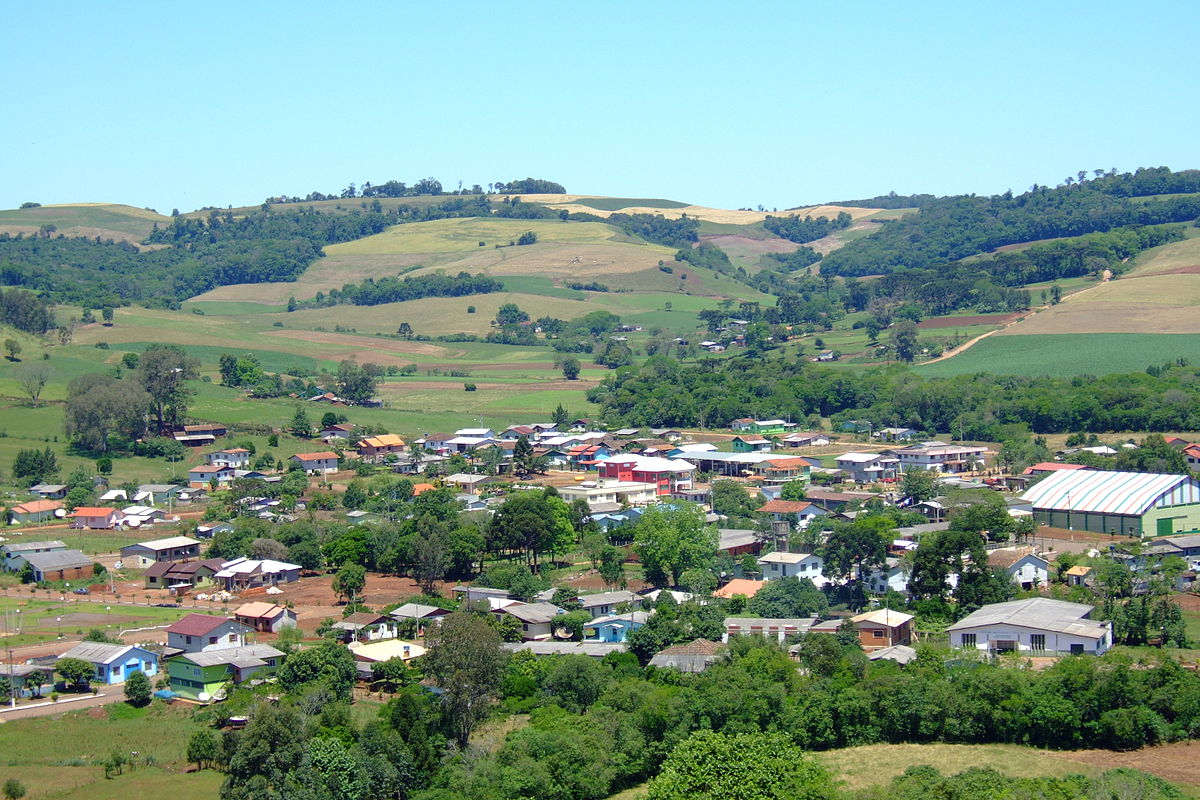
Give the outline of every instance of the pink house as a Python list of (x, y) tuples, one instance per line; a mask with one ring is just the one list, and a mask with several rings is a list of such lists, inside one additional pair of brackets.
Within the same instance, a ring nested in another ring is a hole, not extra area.
[(71, 528), (104, 530), (114, 528), (122, 515), (117, 509), (101, 507), (77, 507), (72, 515)]
[(674, 492), (691, 488), (696, 466), (684, 460), (624, 454), (620, 454), (603, 460), (598, 463), (599, 478), (606, 479), (656, 484), (657, 494), (661, 496), (669, 495)]

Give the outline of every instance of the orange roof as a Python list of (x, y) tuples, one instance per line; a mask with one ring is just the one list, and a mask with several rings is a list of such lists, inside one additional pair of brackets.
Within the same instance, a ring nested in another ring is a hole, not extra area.
[(1075, 565), (1066, 570), (1065, 574), (1073, 576), (1085, 576), (1091, 573), (1092, 569), (1091, 567), (1083, 565)]
[(746, 579), (732, 579), (724, 586), (713, 593), (714, 596), (726, 599), (732, 598), (733, 595), (739, 594), (749, 597), (753, 596), (765, 585), (765, 581), (758, 581)]
[(298, 458), (304, 461), (326, 460), (329, 459), (337, 460), (339, 456), (335, 453), (330, 451), (320, 451), (322, 452), (308, 453), (299, 453), (294, 455), (293, 458)]
[(71, 516), (78, 517), (104, 517), (116, 513), (116, 509), (103, 507), (77, 507)]
[(250, 602), (239, 607), (235, 612), (235, 616), (251, 618), (265, 618), (275, 616), (278, 612), (284, 608), (275, 604), (266, 602)]
[(365, 446), (377, 448), (398, 446), (401, 447), (405, 446), (405, 442), (398, 436), (393, 434), (385, 434), (378, 436), (365, 438), (358, 443), (359, 447)]
[(48, 511), (52, 511), (63, 507), (61, 503), (56, 500), (39, 500), (31, 501), (14, 506), (11, 510), (17, 513), (38, 513)]
[(805, 501), (789, 501), (778, 499), (774, 499), (769, 501), (761, 507), (755, 510), (760, 513), (800, 513), (805, 511), (812, 507), (812, 503)]
[(1046, 471), (1072, 470), (1085, 469), (1082, 465), (1053, 462), (1042, 462), (1026, 468), (1023, 472), (1024, 475), (1030, 475), (1035, 472)]
[(430, 490), (434, 490), (436, 488), (433, 484), (427, 483), (418, 483), (413, 486), (413, 495), (416, 496)]

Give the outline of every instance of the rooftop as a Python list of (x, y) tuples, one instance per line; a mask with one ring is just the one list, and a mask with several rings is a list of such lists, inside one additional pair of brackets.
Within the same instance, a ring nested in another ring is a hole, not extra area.
[(227, 664), (242, 668), (257, 666), (264, 666), (267, 658), (281, 658), (284, 654), (272, 646), (264, 644), (255, 644), (234, 648), (230, 648), (183, 654), (177, 657), (191, 662), (202, 667)]
[(24, 560), (34, 568), (41, 571), (89, 566), (93, 563), (93, 559), (77, 550), (57, 550), (53, 551), (29, 553), (23, 556)]
[(736, 578), (731, 580), (724, 586), (713, 592), (713, 596), (729, 599), (736, 594), (740, 594), (749, 598), (755, 595), (765, 584), (765, 582), (753, 580)]
[(914, 619), (913, 615), (885, 608), (859, 614), (850, 618), (851, 622), (857, 623), (864, 622), (891, 627), (897, 627)]
[(232, 621), (228, 618), (204, 614), (190, 613), (166, 628), (166, 632), (189, 636), (204, 636), (227, 622)]
[(91, 642), (80, 642), (58, 658), (75, 658), (94, 663), (102, 663), (107, 664), (121, 656), (127, 651), (133, 649), (134, 645)]
[(184, 536), (176, 536), (129, 545), (122, 549), (127, 549), (135, 547), (147, 548), (153, 550), (165, 550), (177, 548), (187, 547), (201, 544), (197, 540)]
[(1165, 495), (1171, 495), (1168, 504), (1177, 505), (1200, 502), (1200, 484), (1184, 475), (1159, 474), (1093, 470), (1055, 471), (1026, 491), (1022, 497), (1038, 509), (1099, 513), (1119, 515), (1140, 516), (1150, 509)]
[(1101, 638), (1109, 629), (1108, 624), (1086, 618), (1094, 609), (1090, 605), (1066, 602), (1042, 597), (986, 605), (946, 629), (950, 631), (968, 630), (991, 625), (1010, 625), (1069, 634), (1087, 638)]

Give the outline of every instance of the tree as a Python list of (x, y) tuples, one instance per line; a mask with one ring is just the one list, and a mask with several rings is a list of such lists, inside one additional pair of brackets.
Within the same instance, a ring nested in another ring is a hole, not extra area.
[[(253, 715), (250, 722), (237, 738), (235, 749), (228, 758), (226, 781), (221, 791), (222, 800), (257, 800), (262, 797), (277, 800), (285, 798), (311, 796), (310, 786), (304, 785), (306, 774), (301, 769), (308, 757), (306, 720), (296, 711), (290, 708), (280, 708), (267, 704)], [(280, 671), (281, 676), (292, 660), (303, 654), (291, 657)]]
[(783, 733), (740, 733), (730, 734), (701, 730), (694, 733), (674, 749), (663, 763), (660, 774), (650, 782), (647, 800), (831, 800), (839, 796), (827, 771)]
[(311, 434), (311, 424), (307, 414), (302, 406), (297, 406), (289, 427), (292, 434), (298, 438), (308, 438)]
[(802, 501), (806, 500), (806, 485), (804, 481), (800, 480), (793, 480), (784, 484), (781, 488), (781, 499), (788, 501)]
[(401, 337), (410, 340), (414, 333), (414, 331), (410, 323), (406, 322), (402, 322), (398, 327), (397, 334)]
[(712, 508), (715, 513), (726, 516), (733, 520), (751, 520), (756, 509), (761, 506), (760, 500), (750, 495), (740, 482), (728, 479), (723, 479), (712, 482)]
[(114, 437), (131, 441), (141, 437), (145, 431), (145, 415), (151, 399), (135, 381), (119, 380), (103, 374), (94, 373), (75, 378), (68, 384), (65, 414), (65, 427), (67, 435), (81, 448), (94, 452), (106, 452), (111, 446), (110, 439)]
[(545, 687), (547, 694), (556, 699), (563, 708), (575, 711), (585, 712), (599, 697), (605, 687), (608, 677), (608, 671), (593, 657), (582, 655), (566, 655), (554, 662), (545, 678)]
[(581, 366), (579, 359), (571, 357), (563, 360), (561, 367), (563, 376), (567, 380), (577, 380), (580, 374)]
[(560, 403), (558, 403), (553, 413), (552, 420), (556, 426), (566, 425), (570, 420), (569, 411)]
[(716, 551), (717, 531), (707, 525), (698, 507), (691, 504), (682, 504), (674, 508), (652, 508), (644, 514), (635, 527), (633, 546), (641, 561), (647, 580), (659, 587), (667, 584), (678, 585), (682, 574), (687, 568), (709, 568)]
[(6, 358), (11, 361), (15, 361), (19, 360), (17, 357), (22, 350), (20, 343), (16, 340), (12, 338), (6, 338), (3, 343), (4, 349), (6, 353)]
[(56, 455), (48, 445), (44, 450), (30, 449), (19, 450), (12, 465), (12, 478), (31, 484), (42, 483), (59, 474), (60, 470)]
[(352, 359), (348, 359), (340, 362), (335, 381), (337, 392), (341, 397), (355, 404), (362, 404), (371, 399), (374, 395), (379, 383), (379, 378)]
[(355, 597), (365, 588), (366, 569), (358, 563), (348, 563), (339, 570), (332, 583), (332, 588), (339, 598), (346, 597), (348, 602), (353, 602)]
[(34, 363), (23, 365), (16, 371), (17, 380), (25, 396), (29, 398), (32, 407), (37, 408), (44, 388), (53, 375), (53, 371), (43, 363)]
[(1151, 434), (1146, 437), (1137, 448), (1126, 448), (1121, 450), (1114, 459), (1114, 469), (1124, 471), (1171, 474), (1188, 474), (1189, 470), (1187, 459), (1184, 453), (1168, 444), (1161, 434)]
[(937, 495), (938, 486), (936, 476), (933, 471), (917, 467), (911, 467), (904, 470), (901, 485), (901, 494), (915, 504), (930, 500)]
[(336, 700), (348, 701), (357, 676), (353, 652), (338, 643), (326, 641), (315, 646), (300, 651), (289, 656), (278, 673), (280, 683), (287, 692), (294, 692), (306, 686), (319, 684), (324, 686)]
[(565, 552), (575, 541), (575, 531), (571, 521), (571, 511), (564, 501), (555, 494), (545, 491), (534, 490), (512, 493), (488, 523), (487, 534), (489, 549), (495, 552), (503, 550), (520, 552), (531, 569), (537, 570), (541, 554)]
[(627, 583), (623, 567), (623, 556), (621, 550), (610, 544), (606, 544), (600, 554), (599, 575), (608, 587), (617, 587), (624, 589)]
[(128, 703), (135, 707), (143, 707), (149, 704), (152, 698), (152, 691), (151, 682), (144, 672), (138, 670), (127, 676), (124, 686), (124, 694)]
[(94, 667), (89, 662), (76, 658), (62, 658), (56, 662), (55, 669), (67, 682), (75, 686), (87, 686), (94, 674)]
[(211, 765), (219, 757), (219, 742), (215, 733), (210, 728), (201, 728), (193, 733), (188, 742), (186, 758), (188, 762), (194, 763), (199, 770)]
[(266, 537), (259, 537), (252, 541), (248, 549), (249, 556), (253, 559), (265, 559), (283, 561), (289, 557), (289, 548), (278, 540)]
[(514, 445), (513, 456), (513, 463), (517, 473), (520, 475), (528, 475), (532, 471), (535, 458), (534, 449), (527, 436), (521, 434)]
[(414, 575), (424, 594), (435, 595), (435, 582), (444, 578), (451, 562), (446, 535), (438, 530), (419, 539), (416, 548), (414, 570)]
[(823, 613), (828, 609), (828, 601), (823, 593), (817, 589), (810, 579), (785, 578), (776, 580), (767, 581), (747, 603), (747, 612), (753, 616), (778, 619), (807, 617)]
[(434, 628), (428, 639), (429, 649), (424, 659), (425, 672), (443, 692), (443, 706), (455, 739), (461, 749), (466, 747), (472, 730), (486, 717), (491, 702), (499, 688), (508, 656), (502, 649), (500, 636), (486, 620), (464, 612), (456, 612), (443, 618), (441, 625)]
[[(25, 685), (30, 688), (35, 697), (40, 697), (42, 687), (49, 679), (47, 675), (40, 670), (34, 670), (25, 676)], [(91, 669), (89, 664), (89, 670)]]
[(136, 373), (137, 379), (151, 399), (151, 409), (159, 431), (165, 431), (170, 426), (181, 424), (186, 417), (188, 405), (192, 392), (186, 381), (198, 379), (199, 360), (187, 355), (181, 346), (154, 344), (143, 350)]
[(918, 335), (916, 324), (909, 319), (895, 324), (891, 334), (891, 345), (898, 359), (910, 364), (915, 358)]
[(886, 535), (892, 528), (890, 520), (884, 517), (866, 516), (848, 524), (835, 525), (822, 550), (825, 562), (825, 575), (844, 581), (853, 579), (860, 583), (873, 572), (886, 564), (888, 539)]
[(2, 790), (5, 800), (21, 800), (26, 794), (26, 787), (21, 781), (15, 778), (8, 778), (3, 785)]

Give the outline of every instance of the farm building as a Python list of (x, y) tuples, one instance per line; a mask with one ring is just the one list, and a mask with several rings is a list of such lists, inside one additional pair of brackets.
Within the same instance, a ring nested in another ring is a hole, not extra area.
[(205, 703), (224, 697), (223, 693), (230, 683), (237, 684), (250, 680), (261, 680), (273, 674), (282, 662), (284, 654), (275, 648), (265, 644), (254, 644), (213, 651), (193, 652), (178, 655), (167, 660), (170, 688), (175, 694), (186, 699)]
[(8, 542), (0, 546), (0, 569), (12, 572), (21, 571), (25, 562), (25, 557), (31, 554), (64, 551), (68, 549), (64, 542), (56, 540), (49, 541)]
[(55, 550), (57, 551), (31, 553), (24, 555), (22, 559), (32, 567), (35, 582), (81, 580), (94, 576), (94, 563), (90, 557), (77, 550)]
[(1023, 498), (1030, 503), (1037, 521), (1055, 527), (1138, 537), (1166, 536), (1200, 530), (1200, 483), (1188, 476), (1091, 470), (1055, 471), (1025, 492)]

